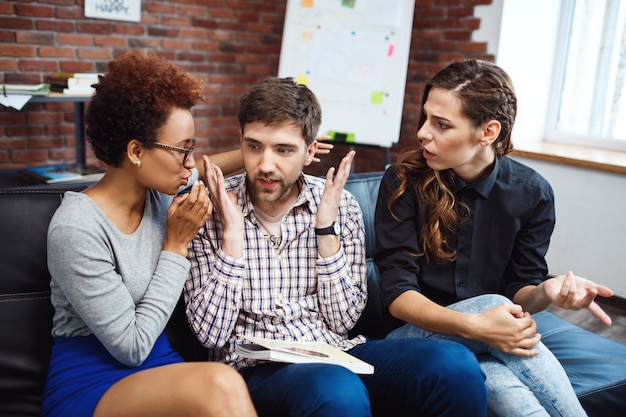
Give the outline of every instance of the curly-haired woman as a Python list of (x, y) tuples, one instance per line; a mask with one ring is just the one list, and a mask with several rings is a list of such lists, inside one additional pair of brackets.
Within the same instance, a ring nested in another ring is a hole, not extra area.
[[(55, 310), (52, 331), (54, 341), (42, 408), (42, 416), (248, 416), (256, 415), (243, 380), (236, 371), (223, 364), (206, 362), (186, 363), (171, 347), (163, 331), (180, 295), (190, 267), (187, 257), (187, 245), (210, 215), (212, 207), (205, 188), (199, 180), (192, 153), (194, 145), (194, 124), (190, 108), (201, 100), (202, 81), (152, 54), (130, 51), (110, 62), (108, 73), (100, 78), (86, 115), (88, 136), (96, 156), (109, 167), (102, 179), (82, 193), (67, 192), (48, 229), (48, 263), (51, 276), (51, 300)], [(242, 166), (237, 152), (216, 157), (216, 162), (223, 159), (225, 169)]]

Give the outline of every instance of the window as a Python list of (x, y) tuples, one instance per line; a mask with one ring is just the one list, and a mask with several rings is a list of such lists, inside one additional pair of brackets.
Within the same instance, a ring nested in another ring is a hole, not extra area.
[(588, 146), (626, 151), (626, 0), (571, 0), (562, 2), (561, 26), (557, 41), (556, 58), (553, 83), (554, 89), (550, 99), (555, 101), (549, 108), (546, 135), (547, 140)]

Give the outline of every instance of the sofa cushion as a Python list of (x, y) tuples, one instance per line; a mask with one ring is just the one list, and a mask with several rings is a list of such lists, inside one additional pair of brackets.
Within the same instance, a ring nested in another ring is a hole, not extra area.
[(599, 417), (610, 417), (626, 415), (626, 346), (622, 344), (583, 329), (549, 311), (543, 311), (533, 316), (537, 324), (538, 331), (542, 336), (542, 341), (554, 354), (563, 366), (582, 405), (590, 416)]

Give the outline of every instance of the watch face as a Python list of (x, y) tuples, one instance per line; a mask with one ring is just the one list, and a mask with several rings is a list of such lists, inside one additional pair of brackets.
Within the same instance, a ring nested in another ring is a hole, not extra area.
[(340, 235), (340, 227), (338, 223), (339, 222), (334, 222), (333, 227), (334, 227), (334, 231), (335, 235)]

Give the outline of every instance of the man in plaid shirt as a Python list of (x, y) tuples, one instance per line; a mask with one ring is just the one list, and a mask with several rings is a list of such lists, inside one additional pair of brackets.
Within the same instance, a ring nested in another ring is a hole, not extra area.
[[(189, 254), (191, 273), (185, 287), (188, 322), (201, 343), (210, 350), (210, 359), (227, 363), (239, 370), (246, 381), (259, 416), (460, 416), (486, 416), (486, 395), (483, 376), (475, 356), (459, 344), (440, 340), (418, 339), (367, 340), (363, 335), (349, 340), (348, 332), (356, 323), (367, 302), (367, 285), (362, 214), (356, 199), (343, 190), (355, 153), (351, 150), (336, 169), (329, 169), (325, 180), (303, 174), (301, 170), (312, 162), (317, 146), (315, 136), (321, 123), (321, 109), (315, 95), (305, 86), (294, 83), (291, 79), (268, 78), (256, 84), (242, 97), (238, 116), (241, 129), (241, 150), (246, 172), (225, 180), (219, 168), (204, 157), (208, 188), (216, 211), (192, 242)], [(337, 365), (271, 363), (244, 358), (235, 353), (235, 344), (244, 342), (242, 335), (284, 340), (323, 341), (374, 365), (375, 374), (359, 376)]]

